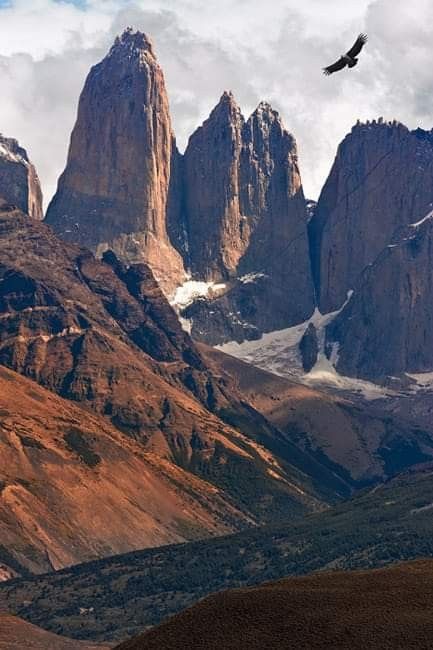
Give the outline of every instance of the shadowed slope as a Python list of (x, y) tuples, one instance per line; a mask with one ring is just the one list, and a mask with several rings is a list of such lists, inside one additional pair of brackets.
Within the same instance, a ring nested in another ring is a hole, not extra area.
[(433, 635), (433, 561), (425, 561), (368, 572), (330, 573), (288, 579), (258, 587), (221, 593), (210, 597), (139, 638), (119, 646), (119, 650), (181, 650), (185, 648), (192, 650), (242, 650), (270, 648), (293, 650), (317, 650), (325, 648), (361, 650), (420, 650), (430, 648)]

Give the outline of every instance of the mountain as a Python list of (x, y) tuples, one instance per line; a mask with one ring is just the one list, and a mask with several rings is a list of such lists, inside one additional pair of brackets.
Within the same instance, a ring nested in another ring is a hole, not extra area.
[(191, 320), (192, 334), (196, 339), (213, 344), (233, 339), (258, 338), (262, 332), (282, 328), (307, 319), (314, 309), (313, 285), (308, 257), (307, 213), (298, 164), (297, 148), (294, 137), (286, 130), (278, 113), (267, 103), (261, 103), (249, 119), (245, 120), (231, 93), (224, 93), (219, 103), (205, 122), (190, 138), (184, 157), (185, 177), (185, 220), (188, 237), (188, 259), (193, 279), (223, 283), (223, 291), (192, 303), (183, 312), (184, 317)]
[(34, 166), (29, 160), (27, 153), (18, 143), (15, 139), (10, 138), (6, 138), (0, 134), (0, 201), (14, 205), (21, 209), (24, 212), (29, 214), (32, 218), (39, 219), (43, 219), (42, 193), (39, 180)]
[[(124, 266), (111, 252), (98, 262), (89, 251), (59, 240), (49, 227), (7, 206), (0, 214), (0, 363), (102, 419), (129, 444), (156, 458), (158, 474), (163, 466), (179, 487), (178, 505), (172, 510), (172, 496), (164, 507), (157, 499), (153, 507), (161, 509), (160, 526), (155, 528), (153, 509), (147, 526), (141, 525), (140, 535), (122, 536), (128, 548), (219, 534), (321, 509), (349, 494), (355, 485), (310, 451), (300, 431), (283, 433), (244, 399), (229, 377), (213, 371), (199, 349), (183, 329), (146, 264)], [(57, 568), (83, 558), (116, 551), (122, 527), (115, 524), (113, 546), (98, 547), (89, 535), (89, 545), (56, 561)], [(94, 462), (96, 475), (100, 468), (95, 455), (104, 459), (102, 452), (93, 450), (93, 434), (88, 441), (83, 420), (77, 435), (71, 433), (72, 450), (86, 454), (90, 444), (90, 464)], [(24, 563), (31, 570), (43, 570), (52, 565), (38, 554), (36, 564)], [(197, 506), (197, 517), (192, 524), (190, 507), (184, 505), (187, 491)], [(123, 471), (113, 468), (113, 482), (119, 481)], [(75, 533), (79, 539), (84, 522), (77, 523)], [(51, 529), (49, 539), (55, 539), (57, 532)], [(114, 454), (107, 450), (107, 464)], [(66, 453), (61, 439), (60, 455)], [(7, 511), (18, 526), (16, 515)], [(13, 479), (20, 477), (21, 467)]]
[[(133, 636), (194, 604), (207, 595), (231, 588), (240, 588), (290, 576), (322, 571), (363, 569), (380, 567), (400, 561), (433, 556), (432, 532), (433, 474), (431, 465), (405, 474), (326, 511), (301, 518), (281, 520), (277, 525), (258, 528), (229, 536), (147, 550), (85, 564), (35, 578), (14, 580), (0, 585), (0, 605), (2, 609), (12, 612), (35, 624), (80, 640), (124, 640)], [(84, 616), (79, 616), (80, 608), (93, 609)], [(384, 589), (382, 597), (388, 597), (392, 592)], [(316, 611), (307, 604), (304, 611)]]
[(34, 650), (74, 650), (108, 650), (108, 646), (90, 644), (69, 639), (47, 632), (20, 619), (7, 614), (0, 614), (0, 650), (21, 650), (25, 647)]
[(327, 330), (327, 344), (331, 349), (337, 345), (338, 353), (337, 370), (343, 374), (372, 379), (379, 383), (388, 381), (391, 376), (395, 384), (399, 376), (403, 386), (414, 380), (406, 375), (431, 373), (433, 366), (433, 339), (431, 334), (433, 326), (433, 289), (432, 274), (433, 214), (431, 210), (425, 218), (406, 228), (401, 228), (399, 233), (378, 256), (374, 263), (365, 269), (351, 299)]
[(433, 632), (431, 599), (433, 595), (433, 561), (426, 560), (373, 571), (328, 573), (299, 578), (291, 578), (247, 589), (238, 589), (211, 596), (152, 630), (135, 639), (118, 646), (118, 650), (180, 650), (187, 647), (192, 650), (211, 649), (239, 650), (271, 648), (309, 650), (331, 648), (414, 650), (430, 647)]
[[(279, 115), (270, 105), (262, 102), (246, 122), (231, 93), (225, 93), (207, 121), (192, 135), (184, 156), (178, 152), (171, 124), (163, 73), (157, 62), (151, 42), (144, 34), (127, 29), (115, 42), (107, 56), (90, 71), (80, 98), (77, 121), (72, 134), (67, 163), (47, 212), (46, 222), (65, 240), (88, 246), (98, 255), (111, 248), (124, 263), (147, 262), (166, 293), (175, 302), (175, 289), (197, 283), (206, 284), (202, 300), (196, 301), (194, 291), (184, 305), (177, 305), (179, 311), (186, 306), (185, 316), (195, 338), (213, 343), (235, 339), (256, 338), (263, 332), (304, 321), (314, 310), (314, 292), (308, 252), (307, 205), (303, 194), (295, 139), (285, 128)], [(209, 286), (216, 283), (221, 290), (212, 297)]]
[(339, 146), (334, 164), (328, 177), (309, 225), (312, 263), (319, 308), (322, 313), (328, 313), (341, 308), (350, 290), (354, 290), (362, 273), (392, 241), (395, 235), (402, 226), (417, 222), (432, 210), (433, 202), (432, 178), (433, 174), (433, 134), (419, 129), (411, 131), (400, 123), (386, 123), (381, 120), (356, 125)]
[(184, 276), (182, 259), (170, 242), (167, 232), (168, 213), (179, 203), (176, 194), (176, 162), (178, 154), (170, 120), (168, 100), (162, 71), (157, 62), (151, 42), (144, 34), (127, 29), (115, 42), (107, 56), (90, 71), (80, 98), (77, 121), (72, 133), (66, 168), (59, 180), (57, 191), (48, 209), (46, 220), (63, 239), (84, 245), (99, 253), (109, 248), (113, 250), (126, 262), (148, 262), (159, 281), (167, 288), (182, 280)]
[(334, 357), (334, 365), (341, 374), (386, 383), (407, 373), (428, 373), (433, 369), (431, 329), (430, 268), (432, 261), (429, 245), (429, 220), (433, 205), (433, 133), (418, 129), (412, 132), (400, 123), (386, 123), (381, 120), (355, 126), (339, 147), (335, 161), (309, 225), (312, 261), (319, 307), (322, 313), (342, 310), (327, 328), (325, 349), (328, 357)]

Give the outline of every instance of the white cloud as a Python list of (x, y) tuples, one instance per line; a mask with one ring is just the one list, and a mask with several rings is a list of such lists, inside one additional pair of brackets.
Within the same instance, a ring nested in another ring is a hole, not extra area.
[[(74, 122), (78, 97), (89, 67), (100, 59), (108, 49), (116, 33), (131, 24), (151, 35), (166, 76), (176, 134), (182, 148), (193, 130), (206, 117), (224, 89), (233, 90), (246, 115), (262, 99), (269, 100), (281, 113), (287, 126), (297, 137), (306, 194), (316, 197), (330, 168), (338, 143), (356, 120), (376, 117), (397, 118), (413, 127), (431, 128), (433, 121), (430, 98), (433, 90), (429, 29), (433, 16), (433, 6), (430, 0), (417, 0), (416, 9), (403, 0), (273, 0), (271, 8), (260, 0), (221, 0), (207, 4), (194, 0), (88, 0), (84, 9), (74, 2), (47, 0), (13, 0), (10, 9), (0, 9), (0, 132), (19, 138), (37, 165), (48, 199), (64, 166), (70, 132)], [(325, 78), (320, 70), (350, 46), (357, 33), (366, 30), (371, 38), (359, 66), (353, 71)]]

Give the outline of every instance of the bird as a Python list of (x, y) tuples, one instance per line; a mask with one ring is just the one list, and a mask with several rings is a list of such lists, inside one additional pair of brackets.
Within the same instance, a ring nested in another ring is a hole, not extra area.
[(367, 34), (361, 33), (358, 37), (355, 43), (352, 47), (346, 54), (342, 55), (338, 61), (327, 67), (323, 68), (324, 75), (330, 75), (335, 72), (339, 71), (346, 67), (352, 68), (357, 65), (358, 61), (357, 57), (366, 43), (368, 39)]

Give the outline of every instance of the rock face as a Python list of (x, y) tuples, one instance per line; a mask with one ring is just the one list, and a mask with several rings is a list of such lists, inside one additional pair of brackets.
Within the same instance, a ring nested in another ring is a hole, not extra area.
[(390, 242), (400, 227), (420, 220), (431, 210), (433, 199), (433, 134), (422, 130), (410, 131), (399, 123), (387, 124), (380, 121), (376, 123), (358, 124), (340, 145), (332, 170), (323, 190), (309, 227), (312, 263), (320, 312), (325, 313), (339, 309), (346, 299), (348, 291), (355, 288), (360, 275), (377, 257)]
[(374, 263), (365, 270), (351, 299), (326, 332), (329, 345), (338, 345), (338, 361), (337, 368), (341, 373), (382, 382), (389, 376), (397, 377), (407, 372), (417, 373), (430, 372), (433, 368), (433, 275), (433, 212), (419, 223), (402, 230), (396, 238), (382, 252)]
[[(193, 277), (216, 281), (225, 280), (228, 284), (223, 297), (194, 306), (184, 315), (192, 318), (192, 334), (197, 338), (215, 343), (234, 338), (257, 337), (261, 332), (278, 329), (307, 319), (314, 309), (313, 287), (308, 257), (307, 214), (298, 166), (296, 142), (285, 129), (277, 112), (263, 102), (246, 122), (231, 93), (224, 93), (219, 103), (205, 123), (192, 135), (185, 153), (185, 218), (189, 244), (189, 262)], [(219, 317), (215, 327), (210, 317), (216, 311)]]
[[(222, 322), (216, 327), (208, 323), (215, 306), (202, 303), (193, 320), (192, 334), (203, 340), (221, 342), (230, 339), (234, 330), (238, 338), (252, 337), (305, 320), (314, 310), (314, 293), (308, 253), (307, 221), (308, 216), (299, 173), (295, 139), (285, 129), (277, 112), (263, 102), (246, 122), (231, 93), (225, 93), (207, 121), (192, 135), (184, 157), (178, 153), (172, 131), (163, 76), (148, 38), (142, 33), (127, 30), (116, 42), (107, 57), (91, 70), (80, 99), (77, 122), (72, 134), (67, 166), (59, 181), (57, 192), (48, 209), (47, 221), (63, 239), (88, 246), (99, 256), (109, 247), (125, 263), (147, 262), (168, 296), (187, 278), (184, 266), (196, 281), (227, 281), (225, 299), (215, 308), (221, 312)], [(257, 276), (263, 279), (253, 292), (249, 286), (246, 306), (242, 278), (252, 283)]]
[(29, 160), (26, 151), (19, 146), (18, 142), (14, 139), (3, 137), (0, 133), (0, 199), (7, 203), (14, 205), (31, 217), (39, 220), (43, 219), (42, 193), (38, 177), (35, 169)]
[(179, 203), (179, 198), (173, 195), (178, 189), (176, 182), (178, 171), (174, 169), (178, 156), (170, 121), (168, 100), (162, 71), (157, 62), (151, 42), (144, 34), (127, 29), (115, 42), (108, 55), (90, 71), (80, 98), (77, 121), (72, 134), (66, 169), (59, 180), (57, 192), (48, 209), (47, 221), (63, 239), (88, 246), (99, 253), (110, 247), (125, 261), (131, 263), (144, 261), (150, 264), (156, 276), (165, 287), (170, 287), (183, 277), (183, 264), (180, 256), (170, 243), (167, 231), (167, 218)]

